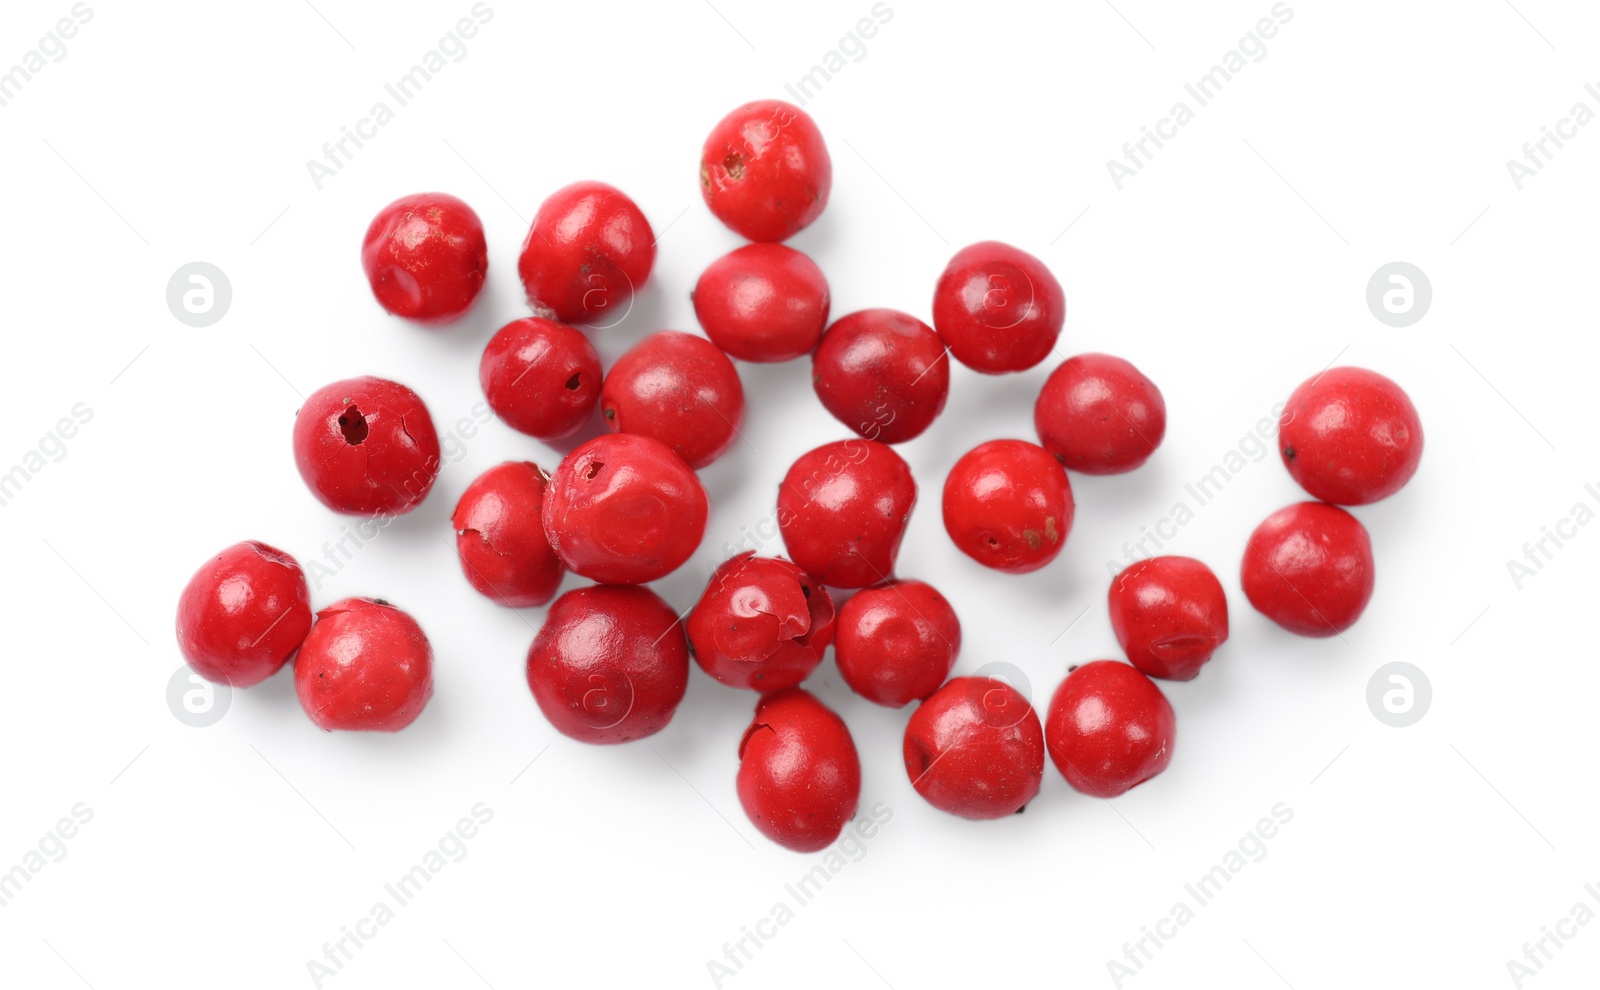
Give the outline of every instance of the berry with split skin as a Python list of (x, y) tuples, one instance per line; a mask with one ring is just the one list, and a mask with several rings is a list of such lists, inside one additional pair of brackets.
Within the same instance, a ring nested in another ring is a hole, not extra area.
[(552, 317), (560, 322), (612, 326), (630, 311), (633, 295), (644, 287), (655, 259), (655, 235), (641, 210), (624, 192), (599, 181), (579, 181), (556, 191), (539, 206), (520, 253), (518, 268), (530, 306), (538, 316)]
[(590, 419), (600, 394), (603, 380), (599, 355), (586, 335), (571, 326), (535, 316), (512, 321), (496, 332), (487, 345), (480, 361), (479, 380), (490, 408), (510, 427), (544, 441), (562, 439), (578, 431)]
[(1130, 471), (1144, 463), (1162, 442), (1166, 426), (1165, 400), (1155, 385), (1127, 360), (1104, 354), (1081, 354), (1068, 359), (1048, 377), (1035, 404), (1034, 419), (1041, 445), (1057, 457), (1067, 469), (1093, 475), (1108, 475)]
[(792, 687), (766, 694), (757, 702), (754, 719), (740, 740), (736, 787), (740, 803), (754, 826), (775, 843), (797, 852), (817, 852), (833, 843), (856, 812), (861, 782), (860, 759), (846, 724), (832, 711), (803, 689)]
[(533, 462), (507, 461), (484, 472), (469, 485), (461, 497), (452, 516), (458, 556), (465, 577), (476, 590), (502, 606), (517, 608), (539, 606), (552, 600), (566, 570), (547, 540), (541, 518), (547, 475)]
[(1022, 371), (1039, 364), (1051, 352), (1064, 325), (1066, 310), (1064, 292), (1054, 276), (1040, 259), (1005, 243), (990, 241), (973, 244), (959, 251), (951, 260), (936, 285), (933, 307), (934, 326), (957, 360), (980, 373), (995, 374)]
[(1241, 583), (1248, 599), (1259, 612), (1290, 632), (1309, 637), (1330, 637), (1343, 632), (1359, 619), (1370, 600), (1375, 584), (1375, 568), (1370, 539), (1364, 526), (1346, 510), (1321, 502), (1300, 502), (1276, 511), (1260, 524), (1249, 538), (1241, 568)]
[(1044, 567), (1059, 554), (1071, 529), (1075, 505), (1066, 472), (1053, 456), (1039, 446), (1022, 440), (1004, 439), (983, 443), (963, 456), (949, 471), (943, 493), (944, 525), (954, 544), (971, 558), (988, 567), (1017, 575)]
[(542, 520), (550, 545), (569, 570), (600, 583), (641, 584), (666, 576), (689, 559), (703, 538), (709, 507), (706, 493), (694, 471), (670, 448), (652, 437), (620, 433), (600, 436), (577, 447), (561, 461), (546, 487)]
[(1164, 694), (1148, 677), (1128, 664), (1103, 659), (1072, 668), (1052, 697), (1044, 729), (1052, 761), (1073, 789), (1096, 797), (1113, 798), (1161, 773), (1170, 763), (1175, 737), (1175, 714)]
[(855, 438), (826, 444), (800, 456), (791, 467), (779, 487), (777, 520), (789, 557), (804, 570), (833, 588), (862, 588), (891, 578), (908, 519), (916, 501), (916, 486), (909, 465), (885, 443)]
[(335, 382), (314, 392), (298, 411), (292, 435), (296, 466), (312, 493), (327, 507), (341, 513), (370, 516), (395, 515), (409, 512), (422, 502), (431, 489), (440, 466), (440, 446), (428, 409), (413, 390), (394, 381), (368, 376)]
[(439, 324), (456, 319), (469, 309), (483, 286), (488, 266), (485, 234), (479, 217), (465, 202), (448, 194), (433, 192), (402, 197), (384, 207), (369, 225), (362, 246), (362, 265), (376, 301), (390, 314), (424, 324)]
[(526, 672), (530, 689), (540, 710), (557, 730), (576, 740), (593, 744), (618, 744), (654, 735), (669, 723), (686, 691), (689, 673), (688, 651), (681, 623), (672, 608), (650, 589), (638, 586), (598, 585), (569, 590), (554, 602), (528, 653)]
[(650, 436), (670, 446), (691, 468), (705, 468), (733, 445), (744, 413), (744, 394), (740, 378), (731, 360), (707, 338), (668, 329), (648, 336), (618, 358), (605, 377), (600, 396), (601, 413), (609, 431)]
[(820, 132), (811, 117), (792, 104), (775, 100), (749, 102), (731, 112), (715, 126), (703, 145), (700, 167), (702, 195), (714, 215), (732, 230), (751, 241), (774, 242), (786, 240), (813, 222), (825, 208), (831, 187), (831, 159)]
[(1181, 556), (1159, 556), (1132, 563), (1112, 579), (1108, 596), (1111, 624), (1116, 637), (1133, 666), (1148, 676), (1176, 680), (1192, 680), (1229, 634), (1227, 599), (1222, 585), (1210, 568), (1197, 559)]
[(1026, 697), (1002, 680), (986, 677), (957, 677), (945, 683), (913, 712), (904, 733), (903, 756), (906, 770), (916, 791), (936, 808), (968, 819), (994, 819), (1020, 812), (1037, 793), (1042, 779), (1045, 744), (1038, 716)]
[(823, 332), (830, 310), (830, 288), (821, 270), (807, 255), (781, 244), (757, 243), (742, 246), (713, 262), (701, 275), (691, 296), (697, 318), (710, 340), (733, 358), (762, 363), (787, 361), (812, 352)]
[(687, 632), (696, 661), (706, 673), (726, 685), (765, 692), (798, 685), (820, 664), (834, 632), (835, 610), (831, 597), (821, 583), (788, 560), (757, 556), (751, 551), (736, 556), (719, 567), (687, 619)]
[(319, 611), (315, 623), (295, 659), (294, 680), (298, 699), (311, 720), (323, 730), (397, 731), (411, 724), (420, 714), (433, 692), (431, 645), (412, 616), (380, 599), (347, 598)]
[(849, 313), (829, 327), (813, 355), (813, 386), (824, 407), (845, 425), (865, 438), (893, 444), (922, 435), (944, 408), (949, 388), (949, 363), (944, 343), (932, 328), (904, 312), (879, 308)]
[(856, 592), (840, 609), (835, 637), (835, 658), (841, 676), (852, 690), (876, 704), (897, 708), (930, 696), (946, 681), (960, 652), (961, 626), (952, 605), (932, 586), (918, 580), (894, 580)]
[(299, 563), (290, 555), (259, 541), (246, 541), (226, 547), (198, 569), (181, 592), (177, 612), (176, 629), (179, 648), (187, 663), (209, 681), (243, 688), (259, 683), (279, 671), (301, 645), (312, 623), (307, 582)]
[(1295, 389), (1280, 416), (1279, 453), (1292, 478), (1313, 497), (1337, 505), (1365, 505), (1387, 498), (1403, 487), (1418, 470), (1425, 442), (1419, 416), (1409, 397), (1395, 382), (1375, 372), (1355, 366), (1328, 369)]

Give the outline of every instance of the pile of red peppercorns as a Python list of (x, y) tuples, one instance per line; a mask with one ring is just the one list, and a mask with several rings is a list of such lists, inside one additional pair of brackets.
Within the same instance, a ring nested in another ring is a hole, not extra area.
[[(820, 132), (804, 111), (780, 101), (742, 105), (711, 131), (699, 172), (704, 201), (723, 223), (752, 242), (711, 263), (694, 287), (693, 306), (706, 337), (666, 330), (646, 337), (605, 371), (585, 331), (622, 310), (653, 269), (656, 240), (645, 214), (617, 188), (581, 181), (551, 194), (534, 217), (517, 265), (533, 315), (504, 325), (484, 348), (479, 377), (490, 408), (513, 429), (548, 442), (576, 434), (598, 408), (609, 432), (576, 446), (550, 473), (527, 461), (498, 464), (469, 484), (452, 516), (462, 573), (478, 593), (512, 609), (550, 604), (567, 570), (596, 582), (556, 597), (527, 655), (527, 680), (537, 705), (559, 732), (590, 744), (637, 741), (666, 727), (686, 691), (691, 657), (717, 682), (761, 693), (738, 750), (737, 794), (755, 827), (785, 847), (806, 851), (827, 847), (856, 812), (861, 765), (846, 723), (800, 686), (833, 646), (841, 678), (860, 696), (889, 708), (920, 702), (905, 726), (903, 760), (916, 791), (937, 808), (973, 819), (1018, 813), (1038, 792), (1046, 754), (1077, 791), (1110, 798), (1159, 774), (1172, 758), (1175, 712), (1153, 679), (1191, 680), (1230, 634), (1226, 593), (1209, 566), (1180, 555), (1143, 559), (1113, 577), (1108, 599), (1112, 628), (1130, 663), (1100, 659), (1070, 668), (1041, 720), (1025, 696), (997, 677), (951, 677), (963, 634), (954, 608), (931, 584), (895, 575), (897, 553), (918, 492), (910, 467), (890, 446), (923, 434), (945, 408), (950, 357), (992, 376), (1034, 368), (1052, 352), (1066, 318), (1063, 288), (1040, 259), (998, 241), (973, 244), (954, 255), (934, 288), (931, 325), (894, 309), (866, 309), (829, 322), (829, 285), (815, 262), (781, 243), (818, 218), (830, 195), (831, 163)], [(229, 546), (195, 573), (178, 601), (180, 650), (199, 675), (240, 688), (262, 682), (294, 658), (295, 691), (308, 716), (323, 729), (398, 731), (414, 721), (432, 694), (432, 647), (414, 619), (385, 600), (349, 597), (312, 614), (306, 580), (294, 557), (256, 541)], [(1396, 383), (1368, 370), (1341, 366), (1316, 375), (1293, 392), (1280, 419), (1280, 454), (1291, 475), (1314, 499), (1273, 512), (1248, 539), (1240, 577), (1250, 604), (1282, 627), (1303, 636), (1335, 636), (1359, 619), (1374, 589), (1373, 553), (1363, 524), (1343, 509), (1393, 495), (1418, 469), (1424, 438), (1416, 410)], [(1106, 354), (1070, 357), (1047, 378), (1033, 408), (1039, 443), (996, 438), (965, 453), (946, 476), (941, 503), (946, 532), (965, 555), (997, 571), (1026, 574), (1057, 558), (1075, 521), (1069, 471), (1106, 475), (1137, 469), (1163, 441), (1167, 417), (1161, 391), (1129, 362)], [(746, 402), (734, 361), (784, 362), (810, 354), (818, 400), (856, 436), (803, 453), (778, 485), (777, 521), (789, 559), (742, 552), (721, 564), (685, 620), (646, 585), (682, 566), (701, 544), (710, 504), (696, 473), (733, 444)], [(293, 424), (294, 458), (307, 487), (332, 511), (361, 516), (402, 515), (426, 499), (440, 467), (440, 445), (425, 404), (400, 383), (366, 377), (334, 382), (309, 396)], [(432, 192), (395, 200), (369, 226), (361, 256), (375, 298), (387, 312), (424, 324), (447, 323), (468, 311), (487, 277), (482, 223), (464, 201)], [(829, 589), (854, 590), (839, 606)]]

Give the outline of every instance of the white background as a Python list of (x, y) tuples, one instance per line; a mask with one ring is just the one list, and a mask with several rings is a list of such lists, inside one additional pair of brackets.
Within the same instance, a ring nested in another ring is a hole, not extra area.
[[(1166, 685), (1181, 727), (1170, 770), (1109, 804), (1074, 793), (1051, 767), (1026, 815), (974, 824), (932, 810), (911, 790), (899, 757), (905, 715), (851, 698), (828, 659), (808, 684), (849, 722), (863, 759), (862, 805), (892, 808), (892, 820), (723, 987), (1114, 986), (1107, 967), (1280, 801), (1293, 820), (1124, 987), (1514, 986), (1506, 962), (1572, 911), (1600, 872), (1593, 817), (1594, 578), (1600, 526), (1586, 526), (1518, 589), (1505, 565), (1600, 487), (1594, 444), (1594, 227), (1600, 126), (1586, 126), (1519, 192), (1504, 165), (1600, 82), (1593, 8), (1544, 0), (1395, 5), (1291, 0), (1293, 18), (1207, 107), (1183, 92), (1269, 13), (1271, 2), (924, 5), (889, 0), (894, 16), (808, 104), (833, 151), (833, 197), (821, 220), (794, 240), (830, 277), (835, 314), (886, 305), (928, 318), (933, 283), (951, 252), (976, 239), (1001, 238), (1042, 256), (1064, 282), (1071, 312), (1056, 355), (1031, 373), (995, 379), (956, 370), (946, 413), (904, 452), (922, 487), (899, 567), (942, 588), (965, 623), (959, 672), (1015, 663), (1042, 707), (1070, 663), (1118, 655), (1104, 607), (1108, 568), (1301, 381), (1334, 361), (1377, 368), (1407, 388), (1427, 428), (1422, 470), (1396, 498), (1357, 510), (1376, 546), (1378, 589), (1364, 618), (1340, 640), (1295, 639), (1252, 611), (1238, 589), (1237, 560), (1255, 522), (1302, 495), (1273, 456), (1248, 464), (1167, 546), (1211, 563), (1231, 595), (1233, 637), (1194, 683)], [(703, 207), (695, 180), (699, 145), (718, 117), (745, 100), (780, 96), (871, 12), (868, 0), (790, 4), (688, 0), (571, 9), (490, 0), (493, 20), (320, 191), (305, 168), (471, 10), (469, 2), (91, 3), (93, 20), (0, 111), (7, 196), (0, 253), (6, 298), (0, 472), (22, 462), (77, 402), (94, 417), (0, 512), (8, 657), (1, 726), (0, 871), (17, 864), (80, 801), (94, 817), (0, 912), (0, 982), (16, 987), (305, 987), (321, 954), (480, 801), (493, 820), (324, 987), (713, 986), (706, 964), (788, 898), (783, 888), (823, 860), (773, 846), (744, 819), (733, 788), (736, 743), (755, 701), (696, 672), (674, 723), (646, 743), (595, 749), (559, 737), (530, 701), (522, 665), (543, 610), (503, 611), (469, 589), (455, 561), (448, 513), (477, 472), (511, 457), (553, 466), (560, 453), (493, 422), (454, 450), (429, 500), (323, 579), (313, 599), (381, 594), (415, 614), (436, 647), (436, 696), (416, 725), (394, 737), (322, 733), (297, 708), (289, 673), (234, 696), (220, 722), (192, 729), (169, 711), (175, 598), (194, 568), (225, 544), (255, 537), (311, 561), (348, 525), (311, 498), (294, 470), (288, 438), (301, 396), (338, 377), (389, 375), (419, 390), (444, 435), (478, 403), (477, 358), (494, 328), (525, 313), (514, 262), (528, 219), (546, 194), (580, 177), (614, 182), (637, 200), (661, 236), (653, 278), (622, 324), (593, 334), (606, 362), (651, 330), (695, 328), (688, 293), (702, 267), (740, 242)], [(988, 573), (950, 546), (938, 514), (942, 476), (965, 449), (994, 436), (1032, 437), (1031, 400), (1053, 364), (1087, 349), (1124, 355), (1160, 384), (1169, 408), (1166, 444), (1135, 474), (1073, 480), (1078, 517), (1061, 558), (1025, 578)], [(365, 224), (391, 198), (430, 188), (460, 194), (480, 212), (491, 244), (488, 289), (464, 322), (432, 332), (384, 316), (357, 264)], [(727, 543), (772, 513), (777, 479), (799, 452), (846, 435), (813, 398), (805, 362), (740, 368), (750, 401), (741, 444), (702, 474), (715, 508), (701, 552), (656, 589), (687, 609)], [(1414, 327), (1385, 327), (1365, 306), (1368, 277), (1395, 259), (1419, 265), (1432, 280), (1433, 308)], [(227, 272), (233, 306), (209, 329), (181, 325), (164, 304), (171, 273), (197, 259)], [(1433, 707), (1409, 729), (1381, 725), (1365, 701), (1374, 670), (1401, 659), (1427, 672)], [(1105, 164), (1182, 99), (1196, 118), (1119, 192)], [(0, 9), (0, 68), (22, 58), (72, 5), (26, 0)], [(1524, 986), (1589, 986), (1600, 967), (1600, 924), (1586, 925)]]

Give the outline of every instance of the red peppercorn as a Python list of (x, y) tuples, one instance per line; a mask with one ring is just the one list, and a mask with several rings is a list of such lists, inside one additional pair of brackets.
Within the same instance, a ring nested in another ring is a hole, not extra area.
[(819, 664), (833, 636), (835, 613), (832, 601), (822, 584), (786, 559), (756, 557), (752, 550), (729, 559), (714, 572), (705, 591), (687, 619), (687, 631), (696, 661), (706, 672), (723, 684), (765, 692), (800, 684)]
[(828, 328), (813, 356), (813, 386), (824, 407), (844, 424), (866, 438), (892, 444), (909, 440), (923, 433), (944, 408), (949, 388), (949, 364), (943, 342), (933, 329), (912, 316), (890, 309), (869, 309), (845, 315)]
[(600, 402), (605, 423), (610, 431), (650, 436), (670, 446), (690, 467), (698, 469), (712, 463), (734, 443), (744, 412), (744, 394), (738, 373), (729, 358), (710, 341), (695, 335), (669, 330), (649, 335), (618, 358), (604, 379)]
[(1044, 766), (1044, 739), (1038, 716), (1026, 697), (1002, 680), (985, 677), (958, 677), (947, 682), (913, 712), (905, 730), (903, 752), (906, 769), (916, 791), (937, 809), (971, 819), (993, 819), (1020, 812), (1039, 790)]
[(1115, 797), (1162, 772), (1170, 762), (1176, 732), (1174, 710), (1160, 689), (1146, 676), (1128, 664), (1103, 659), (1072, 668), (1052, 697), (1044, 729), (1052, 761), (1073, 789), (1103, 798)]
[(1035, 404), (1034, 419), (1042, 447), (1054, 454), (1067, 469), (1097, 476), (1130, 471), (1144, 463), (1163, 440), (1166, 424), (1165, 403), (1158, 388), (1129, 362), (1106, 354), (1084, 354), (1068, 359), (1048, 377)]
[(1112, 579), (1108, 597), (1112, 630), (1134, 667), (1149, 676), (1184, 681), (1193, 679), (1229, 634), (1227, 600), (1221, 584), (1204, 562), (1184, 556), (1159, 556), (1133, 563)]
[(916, 487), (909, 465), (887, 445), (870, 440), (853, 439), (826, 444), (800, 456), (789, 470), (779, 488), (777, 522), (790, 558), (804, 570), (834, 588), (860, 588), (891, 578), (908, 519), (916, 501)]
[(202, 565), (189, 580), (179, 598), (176, 626), (179, 649), (190, 666), (205, 679), (238, 687), (255, 685), (278, 671), (298, 649), (312, 624), (308, 588), (302, 569), (293, 557), (269, 545), (253, 540), (229, 546)]
[(1300, 385), (1291, 396), (1280, 418), (1279, 445), (1282, 459), (1291, 476), (1314, 498), (1340, 505), (1364, 505), (1390, 497), (1408, 482), (1419, 466), (1425, 441), (1419, 417), (1407, 394), (1390, 379), (1364, 368), (1341, 367), (1328, 370)]
[(689, 559), (703, 538), (709, 508), (706, 494), (693, 470), (666, 445), (650, 437), (634, 434), (602, 435), (576, 448), (560, 462), (546, 489), (542, 520), (549, 543), (570, 571), (602, 583), (638, 584), (664, 577)]
[(793, 687), (762, 696), (756, 706), (754, 719), (740, 740), (736, 786), (740, 802), (753, 825), (772, 841), (796, 852), (814, 852), (831, 845), (854, 815), (859, 798), (861, 774), (858, 754), (845, 722), (805, 690)]
[(714, 215), (731, 229), (747, 239), (760, 242), (784, 241), (812, 223), (825, 207), (831, 187), (831, 159), (819, 130), (810, 116), (794, 105), (778, 100), (762, 100), (739, 106), (718, 123), (704, 143), (699, 169), (703, 197)]
[(1059, 463), (1043, 448), (1021, 440), (1001, 439), (979, 445), (959, 459), (947, 477), (942, 498), (945, 527), (956, 546), (979, 563), (1009, 573), (1027, 573), (1045, 566), (1058, 555), (1071, 529), (1075, 506), (1067, 475)]
[(478, 215), (463, 201), (445, 193), (423, 193), (399, 198), (381, 210), (367, 229), (362, 248), (362, 264), (376, 301), (390, 314), (425, 324), (449, 322), (467, 312), (483, 286), (488, 266), (485, 233)]
[(1308, 637), (1330, 637), (1343, 632), (1358, 620), (1370, 600), (1376, 580), (1370, 539), (1365, 528), (1355, 517), (1340, 508), (1320, 502), (1301, 502), (1276, 511), (1258, 526), (1249, 539), (1242, 563), (1241, 582), (1251, 605), (1288, 631)]
[(944, 683), (958, 657), (961, 641), (961, 625), (950, 603), (933, 587), (918, 580), (894, 580), (856, 592), (841, 608), (835, 638), (835, 656), (839, 672), (852, 691), (878, 704), (896, 708), (929, 697)]
[(537, 705), (555, 728), (571, 738), (591, 744), (618, 744), (652, 735), (668, 725), (686, 691), (688, 679), (688, 650), (677, 614), (654, 591), (638, 586), (597, 585), (570, 590), (555, 601), (527, 656), (527, 680)]
[(757, 243), (742, 246), (710, 264), (700, 277), (691, 296), (697, 317), (710, 340), (732, 357), (753, 362), (782, 362), (807, 354), (816, 346), (826, 324), (830, 307), (829, 285), (820, 269), (807, 255), (781, 244)]
[(373, 376), (337, 381), (314, 392), (299, 410), (292, 433), (296, 464), (309, 489), (323, 504), (336, 511), (356, 515), (398, 515), (416, 508), (431, 490), (440, 465), (440, 447), (428, 409), (411, 388)]
[(1051, 352), (1064, 324), (1067, 306), (1061, 286), (1043, 262), (1029, 254), (1004, 243), (990, 241), (973, 244), (959, 251), (951, 260), (937, 283), (933, 306), (934, 326), (956, 359), (981, 373), (996, 374), (1025, 370), (1039, 364)]
[(586, 335), (569, 325), (533, 316), (513, 321), (498, 330), (486, 346), (480, 364), (480, 383), (490, 407), (509, 427), (547, 442), (572, 435), (590, 419), (603, 385), (599, 355)]
[(614, 325), (630, 310), (632, 296), (645, 285), (655, 258), (655, 236), (645, 216), (628, 196), (606, 183), (582, 180), (556, 191), (542, 203), (533, 220), (519, 256), (519, 272), (534, 315), (551, 317), (562, 322)]
[(459, 501), (452, 516), (458, 554), (464, 575), (477, 591), (504, 606), (517, 608), (544, 605), (554, 597), (566, 569), (548, 543), (541, 518), (547, 475), (532, 462), (507, 461), (484, 472), (469, 485)]
[(380, 599), (347, 598), (319, 611), (315, 623), (296, 657), (294, 673), (296, 693), (303, 708), (316, 725), (326, 730), (399, 731), (412, 723), (420, 714), (433, 692), (431, 647), (424, 633), (409, 614)]

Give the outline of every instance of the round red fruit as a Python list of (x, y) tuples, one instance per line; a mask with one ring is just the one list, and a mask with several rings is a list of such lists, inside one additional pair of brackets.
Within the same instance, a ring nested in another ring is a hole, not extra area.
[(751, 822), (769, 839), (795, 852), (816, 852), (833, 843), (855, 812), (859, 798), (861, 775), (858, 753), (845, 723), (831, 710), (801, 688), (789, 688), (763, 696), (757, 703), (754, 719), (743, 735), (739, 748), (740, 763), (736, 783), (739, 800)]
[(813, 351), (826, 325), (830, 307), (829, 285), (820, 269), (807, 255), (781, 244), (757, 243), (745, 245), (714, 261), (701, 275), (691, 296), (697, 317), (710, 340), (732, 357), (753, 362), (783, 362)]
[(811, 117), (797, 107), (783, 101), (767, 100), (745, 104), (721, 119), (704, 143), (700, 167), (701, 189), (708, 207), (725, 225), (747, 239), (760, 242), (784, 241), (815, 221), (825, 207), (831, 187), (831, 160), (820, 132)]
[(1256, 609), (1290, 632), (1309, 637), (1330, 637), (1343, 632), (1358, 620), (1370, 600), (1375, 584), (1374, 558), (1366, 527), (1345, 510), (1320, 502), (1301, 502), (1276, 511), (1258, 526), (1249, 539), (1242, 563), (1241, 580), (1246, 595)]
[(326, 730), (399, 731), (412, 723), (420, 714), (432, 694), (432, 647), (412, 616), (382, 600), (349, 597), (321, 610), (294, 663), (295, 691), (304, 710), (316, 725)]
[(1406, 393), (1394, 381), (1364, 368), (1340, 367), (1323, 372), (1300, 385), (1291, 396), (1280, 418), (1279, 449), (1290, 476), (1315, 498), (1338, 505), (1364, 505), (1387, 498), (1403, 487), (1416, 472), (1423, 454), (1424, 438), (1419, 416)]
[(1025, 440), (1003, 439), (983, 443), (963, 456), (948, 473), (943, 494), (944, 527), (957, 547), (983, 565), (1010, 573), (1027, 573), (1045, 566), (1060, 553), (1072, 525), (1075, 505), (1065, 470), (1046, 450)]
[(852, 690), (876, 704), (897, 708), (930, 696), (945, 682), (958, 656), (961, 642), (961, 625), (950, 603), (935, 588), (918, 580), (895, 580), (856, 592), (840, 610), (835, 639), (835, 658), (841, 676)]
[(663, 442), (638, 434), (607, 434), (579, 446), (560, 462), (546, 489), (542, 520), (549, 543), (569, 570), (600, 583), (641, 584), (667, 575), (689, 559), (703, 538), (709, 508), (707, 496), (693, 470)]
[(916, 791), (937, 809), (971, 819), (993, 819), (1020, 812), (1039, 790), (1044, 766), (1044, 739), (1038, 716), (1026, 697), (1002, 680), (986, 677), (958, 677), (948, 681), (913, 712), (904, 733), (903, 754), (906, 770)]
[(241, 688), (256, 684), (280, 670), (304, 640), (312, 622), (307, 584), (300, 565), (292, 556), (263, 543), (248, 540), (225, 548), (196, 571), (179, 597), (176, 626), (179, 650), (192, 668), (208, 680)]
[(572, 435), (589, 420), (603, 386), (599, 355), (586, 335), (569, 325), (533, 316), (508, 323), (491, 338), (480, 360), (480, 383), (490, 407), (509, 427), (547, 442)]
[(1088, 795), (1113, 798), (1162, 772), (1170, 762), (1175, 736), (1175, 714), (1161, 690), (1139, 670), (1116, 661), (1099, 660), (1073, 668), (1052, 697), (1044, 729), (1052, 761), (1073, 788)]
[(621, 320), (631, 308), (632, 296), (644, 286), (653, 266), (656, 238), (645, 216), (629, 197), (609, 184), (581, 180), (556, 191), (540, 205), (522, 247), (518, 267), (528, 301), (538, 316), (551, 316), (560, 322), (612, 326)]
[(557, 730), (574, 739), (591, 744), (617, 744), (651, 736), (669, 723), (686, 691), (688, 679), (688, 650), (677, 614), (654, 591), (638, 586), (599, 585), (573, 589), (556, 600), (528, 653), (527, 680), (538, 707)]
[(471, 483), (461, 497), (452, 516), (458, 555), (464, 575), (477, 591), (504, 606), (517, 608), (544, 605), (554, 597), (564, 574), (564, 566), (549, 545), (540, 517), (548, 476), (532, 462), (509, 461), (489, 469)]
[(312, 393), (298, 412), (292, 433), (297, 469), (314, 495), (331, 510), (354, 515), (379, 516), (404, 514), (419, 505), (430, 491), (440, 466), (440, 445), (427, 407), (411, 388), (373, 376), (337, 381)]
[(1069, 359), (1048, 376), (1035, 405), (1034, 420), (1042, 446), (1057, 457), (1067, 469), (1095, 476), (1128, 472), (1144, 463), (1160, 444), (1165, 434), (1166, 412), (1163, 398), (1156, 386), (1130, 363), (1120, 358), (1103, 354), (1082, 354)]
[(488, 266), (485, 236), (479, 217), (464, 201), (444, 193), (423, 193), (400, 198), (382, 209), (370, 224), (362, 245), (362, 264), (376, 301), (390, 314), (425, 324), (437, 324), (455, 319), (468, 310), (483, 286)]
[(756, 557), (753, 550), (736, 556), (719, 567), (687, 620), (687, 631), (696, 661), (709, 674), (723, 684), (765, 692), (799, 685), (820, 663), (834, 632), (835, 612), (831, 598), (822, 584), (786, 559)]
[(993, 374), (1021, 371), (1039, 364), (1052, 350), (1065, 322), (1066, 304), (1063, 289), (1044, 263), (1030, 254), (1000, 242), (988, 241), (965, 247), (952, 258), (937, 283), (933, 306), (934, 326), (957, 360), (979, 372)]
[(949, 363), (943, 341), (933, 329), (912, 316), (890, 309), (869, 309), (845, 315), (828, 328), (813, 356), (813, 386), (824, 407), (843, 423), (865, 438), (892, 444), (909, 440), (923, 433), (944, 408), (949, 389)]
[(667, 329), (648, 336), (618, 358), (604, 379), (600, 401), (603, 416), (609, 431), (651, 436), (672, 448), (690, 467), (698, 469), (711, 463), (733, 444), (744, 413), (744, 394), (738, 373), (727, 356), (706, 338)]
[(1210, 568), (1200, 561), (1185, 556), (1159, 556), (1132, 563), (1112, 579), (1109, 594), (1109, 610), (1113, 631), (1133, 666), (1149, 676), (1184, 681), (1193, 679), (1229, 634), (1227, 601), (1223, 587)]
[(778, 491), (777, 520), (788, 554), (801, 568), (831, 587), (862, 588), (890, 578), (909, 517), (916, 501), (916, 487), (909, 465), (891, 448), (874, 440), (853, 439), (826, 444), (802, 455), (789, 469)]

